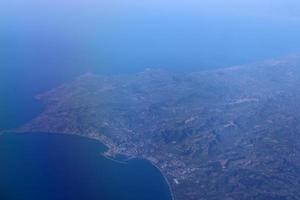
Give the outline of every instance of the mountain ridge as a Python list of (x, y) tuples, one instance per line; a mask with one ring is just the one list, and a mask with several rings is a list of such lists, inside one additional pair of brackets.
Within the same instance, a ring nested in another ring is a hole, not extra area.
[(123, 154), (129, 157), (146, 159), (158, 167), (170, 185), (175, 200), (224, 199), (228, 200), (269, 199), (300, 199), (300, 140), (299, 136), (300, 126), (300, 87), (300, 56), (294, 56), (284, 59), (265, 62), (219, 70), (194, 73), (176, 73), (158, 70), (147, 70), (139, 74), (110, 76), (85, 75), (50, 91), (38, 96), (46, 105), (45, 111), (32, 121), (16, 130), (20, 132), (46, 132), (74, 134), (99, 140), (107, 146), (108, 150), (104, 155), (112, 157), (118, 154)]

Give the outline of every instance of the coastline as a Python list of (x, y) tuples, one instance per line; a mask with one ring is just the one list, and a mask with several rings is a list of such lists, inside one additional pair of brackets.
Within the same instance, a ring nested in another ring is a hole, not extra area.
[(147, 159), (143, 159), (146, 160), (148, 162), (150, 162), (158, 171), (159, 169), (159, 171), (164, 179), (165, 179), (165, 181), (168, 186), (170, 192), (171, 198), (171, 200), (175, 200), (176, 199), (175, 197), (175, 193), (174, 195), (173, 189), (170, 182), (169, 181), (160, 168), (155, 164)]
[[(105, 157), (105, 158), (110, 160), (114, 162), (116, 162), (122, 164), (129, 164), (127, 163), (131, 160), (142, 160), (148, 162), (158, 170), (163, 178), (168, 187), (170, 193), (171, 199), (171, 200), (175, 200), (176, 199), (171, 184), (167, 178), (164, 174), (162, 170), (159, 167), (159, 166), (152, 162), (148, 159), (144, 158), (134, 157), (129, 158), (127, 161), (120, 161), (109, 156), (105, 155), (103, 154), (105, 153), (100, 154)], [(106, 146), (106, 145), (101, 142), (102, 144)]]
[(106, 155), (104, 154), (106, 153), (103, 153), (99, 154), (107, 159), (117, 163), (125, 165), (128, 164), (126, 161), (120, 161), (111, 157), (110, 157)]
[(144, 157), (136, 157), (124, 154), (117, 154), (115, 155), (120, 155), (128, 157), (129, 158), (125, 161), (121, 161), (113, 158), (112, 155), (106, 155), (105, 153), (109, 151), (110, 150), (109, 146), (111, 146), (100, 139), (101, 138), (90, 136), (84, 136), (80, 134), (76, 133), (66, 133), (61, 132), (61, 133), (45, 131), (27, 131), (15, 129), (16, 130), (6, 130), (0, 131), (0, 135), (4, 134), (8, 134), (15, 133), (19, 134), (34, 133), (47, 134), (54, 135), (52, 134), (62, 135), (60, 134), (74, 136), (94, 140), (98, 142), (106, 148), (103, 152), (100, 152), (100, 156), (102, 156), (107, 159), (113, 162), (115, 162), (119, 164), (126, 165), (131, 160), (141, 160), (145, 161), (149, 163), (157, 169), (163, 178), (168, 187), (169, 192), (170, 194), (171, 200), (175, 200), (175, 195), (172, 188), (171, 184), (158, 165), (157, 165), (150, 160)]
[[(146, 158), (140, 157), (129, 157), (128, 160), (124, 161), (120, 161), (111, 157), (112, 156), (106, 155), (105, 156), (105, 152), (103, 153), (101, 153), (101, 155), (110, 160), (114, 162), (116, 162), (122, 164), (129, 164), (127, 163), (131, 160), (141, 160), (145, 161), (149, 163), (157, 169), (160, 173), (168, 187), (169, 193), (170, 191), (171, 200), (175, 200), (176, 199), (173, 190), (172, 186), (170, 182), (166, 176), (165, 177), (164, 173), (160, 167), (156, 164), (150, 160)], [(107, 151), (109, 151), (109, 149), (106, 144), (101, 141), (97, 139), (95, 140), (99, 141), (102, 144), (106, 146), (108, 148)], [(127, 156), (129, 155), (124, 155)], [(120, 155), (122, 155), (121, 153)]]

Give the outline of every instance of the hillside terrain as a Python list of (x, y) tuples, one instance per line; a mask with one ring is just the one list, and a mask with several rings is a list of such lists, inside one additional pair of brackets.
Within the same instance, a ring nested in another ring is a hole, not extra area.
[(160, 70), (148, 69), (141, 73), (126, 75), (101, 75), (87, 74), (36, 97), (45, 103), (45, 110), (32, 121), (17, 130), (23, 132), (42, 132), (74, 134), (96, 139), (105, 144), (109, 148), (105, 155), (111, 157), (121, 154), (131, 158), (140, 158), (148, 160), (159, 168), (171, 187), (174, 200), (296, 200), (300, 200), (300, 57), (293, 56), (280, 60), (275, 60), (218, 70), (194, 73), (176, 73)]

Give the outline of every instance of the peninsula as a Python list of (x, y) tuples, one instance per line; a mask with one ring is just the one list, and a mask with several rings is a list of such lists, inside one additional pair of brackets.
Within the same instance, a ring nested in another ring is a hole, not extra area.
[(280, 60), (274, 60), (253, 64), (211, 71), (192, 73), (176, 73), (160, 70), (148, 69), (141, 73), (125, 75), (102, 75), (86, 74), (36, 97), (45, 103), (45, 110), (29, 123), (17, 130), (21, 132), (43, 132), (69, 134), (74, 134), (99, 140), (109, 148), (104, 155), (113, 158), (117, 155), (121, 154), (130, 158), (146, 159), (158, 168), (169, 183), (174, 200), (293, 200), (300, 199), (300, 57), (293, 56)]

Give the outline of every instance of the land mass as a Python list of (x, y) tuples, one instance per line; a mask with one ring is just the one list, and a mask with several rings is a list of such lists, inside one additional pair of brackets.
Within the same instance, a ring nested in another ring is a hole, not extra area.
[(300, 199), (300, 60), (300, 56), (292, 56), (281, 60), (272, 60), (260, 63), (198, 73), (176, 73), (159, 70), (146, 70), (142, 73), (127, 75), (103, 75), (86, 74), (66, 84), (38, 96), (46, 105), (45, 110), (31, 122), (18, 129), (23, 132), (46, 132), (74, 134), (99, 140), (107, 146), (108, 150), (105, 155), (112, 158), (120, 154), (125, 155), (130, 158), (139, 158), (148, 160), (160, 170), (170, 185), (174, 200), (253, 200), (291, 200)]

